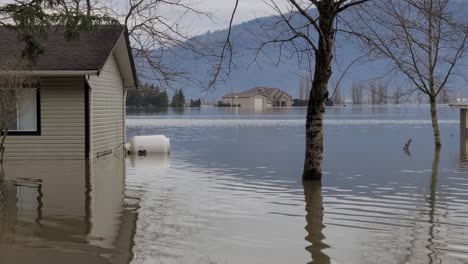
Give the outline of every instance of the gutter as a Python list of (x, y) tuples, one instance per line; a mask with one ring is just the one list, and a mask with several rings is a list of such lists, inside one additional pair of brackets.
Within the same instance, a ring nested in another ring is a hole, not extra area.
[(34, 71), (29, 71), (30, 74), (36, 76), (78, 76), (95, 75), (99, 75), (99, 71), (97, 70), (32, 70)]

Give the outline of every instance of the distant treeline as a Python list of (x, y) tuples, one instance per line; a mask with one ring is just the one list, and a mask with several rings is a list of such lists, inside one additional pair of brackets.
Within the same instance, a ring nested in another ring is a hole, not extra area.
[(190, 107), (201, 107), (201, 99), (197, 99), (195, 100), (191, 99), (190, 102)]
[(134, 90), (129, 90), (127, 94), (127, 99), (126, 101), (127, 107), (142, 108), (160, 107), (163, 108), (169, 106), (169, 101), (167, 92), (154, 85), (145, 84)]
[(185, 97), (183, 93), (182, 89), (177, 89), (174, 94), (171, 101), (170, 106), (173, 107), (179, 108), (180, 107), (184, 107), (185, 105)]
[[(126, 106), (132, 108), (164, 108), (171, 107), (178, 108), (186, 106), (186, 100), (184, 95), (182, 89), (175, 90), (174, 94), (171, 101), (169, 101), (168, 93), (164, 90), (152, 84), (145, 83), (137, 89), (128, 91), (126, 103)], [(202, 103), (200, 98), (195, 100), (191, 99), (189, 107), (200, 107)]]
[(219, 107), (241, 107), (241, 104), (232, 104), (232, 105), (229, 103), (225, 103), (222, 101), (218, 101), (217, 105), (214, 106)]
[[(336, 105), (341, 105), (345, 103), (349, 103), (355, 105), (367, 104), (372, 105), (382, 105), (393, 104), (397, 105), (402, 104), (425, 104), (430, 102), (421, 92), (415, 92), (408, 88), (401, 87), (397, 85), (392, 88), (390, 83), (382, 80), (376, 80), (353, 82), (350, 89), (342, 89), (338, 81), (332, 80), (329, 87), (329, 94), (331, 98), (327, 101), (327, 106)], [(294, 99), (293, 106), (301, 107), (307, 106), (309, 96), (312, 84), (310, 77), (305, 76), (300, 78), (298, 90), (299, 94), (299, 99)], [(444, 88), (437, 98), (437, 103), (444, 104), (456, 101), (459, 98), (463, 98), (464, 94)]]

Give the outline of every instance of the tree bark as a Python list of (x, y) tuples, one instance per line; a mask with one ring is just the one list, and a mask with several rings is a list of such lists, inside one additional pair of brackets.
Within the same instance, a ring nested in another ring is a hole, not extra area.
[(86, 1), (87, 5), (87, 16), (90, 16), (91, 14), (91, 5), (90, 0), (88, 0)]
[(437, 108), (436, 97), (434, 96), (430, 96), (430, 109), (432, 125), (434, 137), (434, 143), (436, 148), (440, 148), (441, 146), (441, 141), (439, 127), (438, 123)]
[[(2, 124), (0, 127), (0, 186), (2, 186), (4, 178), (5, 178), (4, 167), (4, 162), (5, 144), (8, 133), (8, 127), (5, 122), (2, 122)], [(1, 192), (0, 195), (1, 197)]]
[(303, 176), (303, 180), (307, 181), (312, 180), (316, 180), (320, 181), (322, 177), (323, 144), (323, 115), (325, 107), (323, 101), (317, 106), (309, 107), (309, 108), (306, 120), (306, 148), (304, 170)]
[(5, 122), (2, 122), (2, 124), (0, 127), (0, 167), (4, 168), (3, 167), (4, 159), (5, 148), (5, 144), (6, 138), (8, 134), (8, 127)]
[[(312, 88), (309, 97), (309, 102), (306, 119), (306, 134), (305, 157), (303, 177), (304, 181), (315, 180), (322, 180), (323, 142), (323, 115), (325, 111), (325, 102), (328, 97), (328, 85), (332, 72), (331, 68), (333, 55), (334, 32), (333, 23), (335, 16), (334, 9), (323, 4), (319, 10), (320, 14), (320, 27), (322, 34), (320, 34), (318, 47), (315, 53), (315, 63), (314, 78), (312, 84)], [(329, 4), (334, 3), (331, 0)]]

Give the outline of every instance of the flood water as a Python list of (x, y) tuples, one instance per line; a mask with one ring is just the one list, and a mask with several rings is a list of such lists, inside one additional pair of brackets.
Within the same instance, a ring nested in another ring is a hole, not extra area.
[[(49, 162), (14, 161), (7, 164), (7, 181), (2, 190), (0, 213), (0, 263), (191, 263), (468, 263), (468, 161), (460, 155), (459, 112), (444, 106), (439, 110), (443, 147), (440, 153), (434, 153), (428, 107), (336, 107), (327, 109), (325, 121), (324, 174), (322, 183), (301, 183), (304, 149), (304, 124), (305, 108), (271, 109), (265, 112), (253, 112), (248, 110), (211, 108), (159, 111), (127, 112), (127, 136), (163, 134), (171, 139), (171, 155), (124, 158), (118, 155), (93, 161), (90, 165), (77, 161)], [(408, 138), (412, 138), (411, 153), (405, 153), (402, 147)]]

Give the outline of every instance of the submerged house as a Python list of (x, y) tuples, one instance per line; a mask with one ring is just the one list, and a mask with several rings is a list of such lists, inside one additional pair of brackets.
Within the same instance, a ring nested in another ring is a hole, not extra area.
[(465, 158), (468, 158), (468, 101), (464, 101), (450, 105), (452, 106), (460, 109), (460, 138), (461, 152), (461, 156)]
[(291, 107), (293, 103), (292, 97), (285, 92), (278, 88), (257, 87), (238, 93), (234, 93), (226, 94), (222, 99), (223, 103), (233, 105), (239, 105), (243, 108), (249, 108), (262, 109), (272, 107)]
[[(43, 44), (47, 52), (40, 56), (31, 71), (32, 75), (39, 77), (38, 92), (23, 100), (33, 106), (26, 108), (18, 107), (17, 121), (12, 125), (6, 144), (6, 158), (37, 159), (86, 159), (110, 154), (124, 143), (125, 119), (125, 99), (126, 89), (137, 87), (137, 79), (127, 31), (124, 26), (101, 26), (90, 32), (81, 32), (79, 40), (69, 41), (64, 40), (64, 30), (53, 26), (49, 31), (47, 40)], [(0, 64), (19, 60), (23, 45), (17, 39), (16, 33), (0, 26)]]

